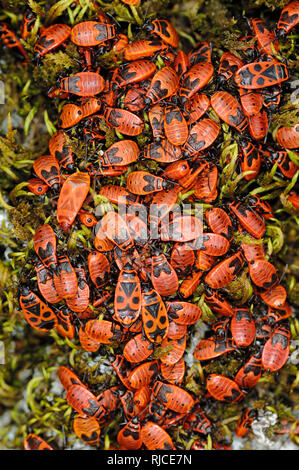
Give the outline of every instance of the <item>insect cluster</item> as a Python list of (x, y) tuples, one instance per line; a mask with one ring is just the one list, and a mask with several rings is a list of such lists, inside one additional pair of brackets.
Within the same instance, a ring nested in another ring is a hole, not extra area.
[[(34, 48), (34, 59), (41, 64), (46, 55), (68, 43), (77, 47), (82, 70), (62, 78), (49, 91), (49, 98), (65, 100), (58, 118), (58, 131), (49, 139), (49, 153), (37, 158), (33, 166), (34, 174), (27, 188), (40, 197), (47, 192), (57, 203), (55, 216), (36, 230), (33, 240), (36, 287), (29, 282), (21, 287), (19, 302), (25, 318), (32, 327), (42, 332), (54, 330), (70, 340), (78, 339), (85, 352), (97, 353), (103, 344), (117, 350), (111, 364), (119, 384), (97, 393), (66, 366), (59, 367), (58, 377), (66, 391), (66, 400), (77, 413), (73, 426), (75, 434), (89, 445), (98, 445), (111, 416), (120, 410), (125, 421), (118, 431), (117, 440), (120, 449), (170, 449), (181, 448), (173, 441), (172, 432), (179, 424), (185, 433), (193, 438), (191, 449), (202, 449), (215, 426), (204, 409), (204, 404), (215, 401), (238, 403), (254, 388), (264, 371), (275, 372), (282, 368), (289, 356), (290, 333), (288, 319), (293, 313), (265, 243), (268, 220), (274, 219), (273, 207), (252, 191), (239, 196), (224, 194), (219, 159), (220, 145), (233, 134), (239, 147), (234, 171), (249, 184), (254, 183), (262, 171), (274, 165), (282, 180), (292, 180), (299, 169), (290, 157), (299, 148), (299, 125), (278, 128), (273, 142), (268, 135), (270, 115), (278, 112), (282, 94), (290, 76), (289, 68), (279, 57), (279, 42), (298, 24), (299, 2), (295, 1), (284, 7), (274, 32), (262, 19), (250, 19), (251, 33), (239, 39), (244, 46), (239, 54), (226, 51), (218, 60), (213, 57), (211, 45), (203, 41), (187, 53), (180, 49), (178, 33), (168, 20), (158, 19), (148, 21), (143, 28), (143, 37), (130, 42), (127, 36), (118, 32), (114, 21), (100, 10), (96, 18), (73, 25), (55, 24), (41, 30)], [(209, 372), (205, 379), (206, 395), (202, 398), (185, 389), (186, 367), (184, 355), (194, 327), (208, 310), (213, 317), (208, 334), (195, 346), (194, 359), (203, 365), (221, 356), (236, 355), (242, 365), (232, 377)], [(72, 254), (67, 251), (67, 239), (80, 224), (93, 233), (92, 245), (79, 244)], [(5, 25), (1, 25), (0, 37), (8, 47), (17, 48), (27, 62), (30, 58), (18, 38)], [(247, 408), (237, 424), (236, 435), (244, 437), (257, 413)], [(25, 440), (25, 449), (40, 449), (49, 446), (38, 436), (30, 433)], [(79, 163), (71, 137), (86, 143), (86, 160)], [(27, 38), (36, 16), (26, 13), (22, 28), (22, 38)], [(292, 190), (287, 199), (294, 209), (299, 209), (298, 195)], [(107, 147), (105, 141), (107, 129), (115, 131), (115, 141)], [(103, 55), (113, 62), (107, 68), (97, 65)], [(242, 295), (235, 301), (233, 287), (237, 282)], [(230, 448), (214, 440), (213, 448)], [(227, 153), (225, 165), (231, 162)]]

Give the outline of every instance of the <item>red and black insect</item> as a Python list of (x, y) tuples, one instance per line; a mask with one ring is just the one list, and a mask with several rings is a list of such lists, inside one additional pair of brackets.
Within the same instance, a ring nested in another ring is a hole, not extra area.
[(269, 371), (275, 372), (282, 368), (286, 362), (289, 356), (290, 340), (290, 329), (282, 324), (277, 326), (266, 343), (263, 348), (262, 355), (262, 364), (264, 368)]
[(291, 180), (298, 170), (298, 166), (289, 158), (287, 151), (282, 150), (280, 151), (271, 152), (270, 162), (274, 163), (273, 164), (277, 163), (278, 166), (280, 171), (286, 178), (290, 178)]
[(29, 35), (32, 30), (33, 27), (36, 20), (36, 15), (30, 10), (29, 10), (24, 13), (22, 22), (20, 27), (21, 37), (22, 39), (26, 39)]
[(151, 128), (152, 129), (153, 139), (157, 142), (164, 138), (164, 131), (163, 133), (164, 125), (164, 109), (161, 104), (161, 103), (158, 102), (150, 108), (148, 115)]
[(206, 42), (201, 42), (203, 43), (199, 43), (189, 52), (188, 57), (190, 65), (192, 66), (199, 63), (211, 63), (212, 52), (212, 48), (211, 45)]
[(98, 445), (100, 441), (101, 430), (99, 422), (92, 416), (79, 415), (74, 418), (73, 425), (73, 429), (77, 437), (87, 444), (87, 445), (94, 446)]
[(87, 280), (85, 270), (83, 267), (75, 266), (75, 271), (77, 279), (77, 293), (72, 297), (65, 300), (68, 306), (73, 312), (80, 313), (84, 312), (87, 308), (89, 304), (90, 298), (90, 289)]
[(138, 196), (130, 192), (125, 188), (120, 186), (112, 185), (104, 185), (106, 186), (102, 186), (99, 192), (99, 196), (103, 196), (106, 198), (111, 202), (117, 205), (128, 204), (133, 204), (138, 202), (139, 200)]
[(269, 325), (273, 325), (278, 322), (285, 319), (290, 317), (292, 314), (292, 309), (290, 305), (286, 302), (285, 302), (284, 306), (280, 308), (274, 308), (269, 306), (268, 309), (267, 316), (267, 320), (269, 324)]
[(115, 290), (114, 303), (114, 318), (125, 326), (129, 326), (136, 321), (141, 311), (141, 289), (139, 277), (134, 269), (129, 265), (125, 265), (119, 274)]
[(286, 127), (284, 126), (280, 127), (276, 133), (275, 138), (278, 144), (282, 147), (288, 149), (295, 149), (299, 147), (299, 124), (295, 124), (294, 126), (290, 127)]
[(257, 148), (250, 142), (240, 141), (241, 150), (242, 154), (241, 161), (241, 168), (242, 172), (249, 172), (243, 177), (248, 181), (256, 178), (260, 171), (262, 160), (261, 155)]
[(120, 404), (119, 395), (119, 388), (120, 387), (116, 386), (115, 387), (111, 387), (105, 390), (99, 394), (96, 398), (100, 405), (100, 410), (97, 414), (96, 418), (98, 419), (100, 424), (101, 424), (106, 421), (105, 420), (106, 416), (113, 412), (118, 406)]
[(28, 179), (28, 183), (27, 187), (29, 191), (36, 195), (42, 195), (46, 193), (49, 188), (49, 186), (42, 180), (38, 178), (33, 178), (29, 180)]
[(218, 123), (210, 118), (205, 118), (193, 124), (190, 130), (189, 135), (183, 149), (186, 157), (197, 154), (199, 152), (204, 150), (212, 145), (218, 136), (220, 131), (220, 127)]
[(265, 138), (267, 134), (269, 124), (268, 120), (268, 116), (266, 110), (261, 111), (261, 112), (248, 116), (248, 121), (249, 131), (252, 138), (256, 140), (260, 140)]
[(239, 419), (237, 423), (236, 430), (236, 435), (239, 437), (245, 437), (248, 432), (250, 429), (252, 424), (257, 418), (258, 414), (257, 410), (247, 408), (242, 414)]
[(138, 417), (133, 417), (118, 433), (117, 437), (117, 441), (121, 449), (132, 450), (139, 450), (142, 445), (141, 431), (141, 427), (140, 422)]
[(183, 427), (184, 429), (199, 433), (205, 435), (211, 434), (213, 428), (212, 423), (201, 408), (199, 402), (196, 402), (194, 406), (185, 419), (184, 418)]
[(205, 212), (205, 216), (208, 224), (211, 230), (215, 233), (221, 235), (225, 237), (230, 241), (232, 240), (233, 236), (233, 229), (231, 220), (227, 213), (223, 209), (219, 208), (210, 208)]
[(205, 289), (205, 293), (204, 295), (205, 301), (211, 309), (211, 310), (217, 314), (222, 316), (223, 315), (228, 317), (232, 317), (234, 313), (234, 309), (233, 308), (227, 300), (220, 294), (216, 291), (207, 287)]
[(211, 326), (216, 338), (225, 338), (228, 336), (228, 332), (230, 323), (230, 318), (228, 317), (222, 317), (220, 320), (216, 321), (215, 320)]
[(242, 60), (234, 54), (230, 52), (224, 52), (222, 56), (221, 57), (218, 70), (218, 79), (221, 83), (222, 82), (226, 81), (232, 78), (234, 74), (238, 69), (244, 65), (244, 64), (243, 60)]
[(125, 391), (123, 388), (118, 390), (118, 394), (121, 405), (125, 416), (127, 420), (131, 420), (134, 416), (135, 415), (134, 402), (134, 393), (132, 387), (131, 389), (129, 383), (127, 383), (127, 388)]
[(90, 320), (86, 323), (85, 327), (85, 331), (87, 335), (92, 339), (101, 343), (106, 344), (110, 344), (114, 342), (119, 342), (124, 340), (124, 334), (121, 326), (115, 323), (105, 320), (100, 320), (94, 319), (96, 320)]
[(226, 377), (226, 376), (214, 374), (210, 374), (207, 378), (207, 389), (211, 396), (217, 400), (224, 401), (232, 403), (236, 403), (243, 400), (244, 394), (240, 389), (236, 382)]
[(87, 47), (97, 46), (109, 40), (115, 38), (116, 34), (114, 25), (106, 22), (86, 21), (85, 22), (81, 22), (74, 26), (73, 27), (70, 32), (70, 38), (72, 42), (78, 46)]
[[(256, 260), (261, 259), (263, 260), (265, 257), (265, 251), (263, 245), (263, 243), (257, 243), (257, 240), (252, 237), (251, 236), (249, 241), (248, 239), (249, 235), (246, 234), (246, 239), (250, 242), (248, 243), (247, 243), (243, 241), (241, 243), (241, 248), (245, 257), (246, 261), (249, 263)], [(240, 230), (240, 233), (245, 235), (245, 232), (242, 230)]]
[(38, 177), (42, 179), (50, 188), (56, 192), (58, 191), (60, 183), (60, 171), (58, 162), (56, 158), (52, 155), (45, 155), (37, 158), (34, 162), (33, 167), (34, 171)]
[(266, 24), (261, 18), (250, 19), (250, 24), (253, 32), (257, 40), (258, 48), (259, 53), (261, 54), (265, 53), (271, 56), (279, 51), (279, 45), (275, 35), (275, 32), (269, 29)]
[(97, 251), (91, 251), (88, 256), (88, 268), (91, 280), (98, 289), (108, 283), (109, 278), (110, 268), (110, 262), (105, 254)]
[(258, 239), (262, 238), (265, 232), (265, 224), (262, 218), (253, 210), (240, 202), (233, 201), (235, 202), (230, 203), (229, 206), (230, 211), (235, 215), (242, 226), (249, 234)]
[(173, 301), (171, 302), (167, 302), (166, 305), (169, 318), (175, 322), (180, 325), (190, 325), (196, 323), (200, 318), (202, 314), (200, 307), (191, 303), (182, 301)]
[(132, 370), (128, 375), (128, 382), (129, 386), (133, 389), (139, 389), (152, 383), (157, 376), (159, 372), (159, 365), (158, 361), (149, 361), (141, 364)]
[(170, 366), (178, 363), (182, 358), (185, 352), (186, 348), (186, 344), (187, 336), (186, 334), (182, 337), (178, 339), (171, 339), (167, 333), (167, 337), (163, 340), (160, 347), (164, 349), (170, 351), (164, 355), (160, 358), (161, 362), (165, 364)]
[(191, 410), (194, 405), (194, 400), (190, 394), (185, 390), (175, 385), (170, 384), (166, 384), (160, 381), (156, 381), (153, 387), (152, 392), (153, 396), (157, 399), (167, 408), (178, 413), (186, 414)]
[(118, 213), (114, 211), (108, 211), (102, 218), (100, 224), (102, 230), (108, 239), (117, 245), (121, 250), (126, 251), (134, 246), (134, 242), (130, 234), (128, 226), (124, 218)]
[(255, 387), (261, 376), (262, 372), (262, 366), (261, 351), (257, 351), (257, 352), (250, 356), (248, 360), (238, 371), (235, 377), (234, 376), (234, 381), (238, 384), (241, 389), (250, 389)]
[(213, 75), (214, 69), (213, 65), (209, 62), (199, 62), (192, 66), (183, 76), (181, 80), (182, 84), (180, 85), (178, 90), (178, 94), (182, 103), (185, 104), (187, 100), (191, 98), (197, 92), (208, 84)]
[(134, 171), (129, 174), (127, 178), (127, 187), (130, 192), (137, 195), (145, 195), (159, 191), (162, 191), (163, 189), (167, 189), (172, 185), (167, 181), (162, 178), (163, 177), (156, 176), (148, 172), (139, 170), (141, 171)]
[(201, 243), (200, 250), (202, 250), (205, 254), (215, 256), (217, 257), (226, 254), (229, 249), (230, 245), (230, 244), (226, 237), (223, 236), (219, 234), (214, 233), (210, 233), (204, 232), (201, 238)]
[(74, 126), (80, 122), (83, 117), (83, 113), (81, 107), (71, 103), (68, 103), (63, 106), (62, 111), (58, 119), (58, 126), (64, 129), (67, 129)]
[(36, 253), (44, 265), (54, 271), (56, 270), (57, 264), (56, 246), (57, 246), (56, 236), (52, 228), (48, 223), (39, 227), (36, 231), (33, 238), (33, 247)]
[(83, 382), (80, 380), (76, 373), (69, 368), (65, 366), (60, 366), (58, 370), (58, 376), (61, 383), (64, 389), (67, 390), (73, 385), (78, 385), (85, 386)]
[(178, 34), (176, 30), (169, 21), (162, 19), (149, 20), (144, 26), (144, 29), (149, 32), (160, 37), (165, 43), (175, 48), (178, 47), (179, 41)]
[(28, 451), (29, 450), (44, 450), (48, 451), (50, 450), (54, 450), (46, 441), (39, 436), (33, 433), (30, 433), (25, 437), (24, 442), (24, 450)]
[[(206, 171), (208, 167), (208, 163), (204, 160), (198, 160), (200, 161), (195, 163), (197, 164), (192, 165), (186, 175), (178, 179), (178, 181), (179, 185), (186, 189), (192, 187), (195, 182), (199, 180), (198, 176), (202, 173)], [(195, 155), (193, 158), (197, 157)]]
[(269, 110), (272, 113), (276, 112), (280, 103), (281, 97), (281, 86), (279, 83), (276, 87), (275, 85), (268, 88), (263, 88), (262, 92), (262, 96), (263, 106)]
[(153, 350), (153, 343), (146, 338), (141, 332), (127, 342), (124, 348), (123, 353), (125, 359), (131, 363), (136, 363), (144, 361), (152, 354)]
[(180, 385), (183, 381), (185, 374), (185, 361), (182, 357), (179, 361), (174, 364), (161, 363), (161, 374), (164, 380), (174, 385)]
[(169, 164), (164, 171), (164, 176), (172, 180), (176, 181), (187, 176), (189, 173), (190, 169), (188, 161), (180, 159), (179, 161)]
[(188, 242), (192, 240), (195, 240), (201, 236), (203, 230), (202, 223), (199, 217), (186, 215), (182, 216), (179, 215), (173, 219), (172, 222), (162, 220), (160, 237), (162, 241), (173, 241)]
[(109, 239), (103, 231), (101, 227), (101, 224), (97, 224), (95, 228), (95, 232), (94, 245), (97, 251), (104, 252), (108, 252), (114, 249), (115, 245), (113, 241)]
[(84, 386), (76, 384), (69, 387), (66, 394), (66, 398), (67, 402), (71, 405), (73, 409), (81, 415), (93, 416), (96, 417), (96, 413), (100, 411), (100, 404), (97, 400), (96, 396)]
[(78, 217), (81, 223), (87, 227), (93, 227), (97, 225), (98, 221), (96, 217), (93, 214), (80, 210), (78, 214)]
[(27, 52), (20, 40), (16, 35), (14, 32), (9, 29), (7, 24), (3, 22), (0, 22), (0, 39), (4, 44), (4, 45), (10, 49), (17, 50), (19, 51), (24, 58), (26, 62), (26, 64), (30, 60)]
[(88, 97), (96, 95), (100, 93), (104, 88), (105, 81), (102, 76), (95, 72), (80, 72), (71, 76), (65, 78), (60, 81), (60, 87), (59, 91), (70, 93), (79, 96), (84, 97)]
[(82, 206), (84, 201), (88, 194), (90, 186), (90, 177), (88, 173), (84, 172), (77, 172), (67, 177), (67, 178), (64, 182), (60, 191), (57, 206), (57, 219), (63, 231), (68, 231), (73, 223)]
[(204, 94), (199, 93), (195, 93), (188, 101), (186, 101), (184, 108), (185, 112), (184, 113), (188, 118), (191, 123), (198, 121), (202, 116), (206, 113), (210, 106), (210, 100), (208, 96)]
[(152, 257), (151, 280), (154, 289), (162, 296), (169, 296), (177, 292), (179, 285), (179, 281), (176, 272), (172, 266), (167, 260), (166, 256), (162, 253)]
[(130, 140), (122, 140), (115, 143), (110, 146), (104, 153), (101, 158), (102, 166), (111, 166), (115, 165), (119, 166), (128, 165), (134, 162), (138, 159), (139, 153), (139, 147), (134, 141)]
[(194, 197), (208, 204), (212, 202), (217, 198), (218, 192), (217, 188), (218, 180), (218, 171), (217, 166), (212, 163), (208, 163), (207, 167), (204, 170), (200, 178), (197, 178), (194, 187)]
[(160, 295), (153, 289), (147, 287), (142, 293), (142, 318), (144, 331), (146, 336), (151, 342), (156, 343), (161, 343), (163, 339), (167, 336), (169, 322), (165, 305)]
[(229, 125), (236, 128), (240, 132), (244, 132), (248, 125), (247, 119), (244, 115), (241, 107), (239, 103), (235, 97), (229, 93), (225, 91), (220, 91), (213, 94), (211, 98), (211, 105), (214, 110), (221, 119)]
[(234, 341), (230, 338), (226, 339), (222, 338), (211, 337), (206, 339), (202, 339), (197, 345), (194, 351), (194, 358), (200, 361), (203, 361), (215, 358), (228, 353), (234, 350), (235, 346)]
[(61, 307), (57, 313), (57, 323), (56, 330), (60, 335), (69, 339), (73, 339), (75, 336), (75, 327), (73, 321), (73, 314), (71, 310), (66, 306), (65, 305)]
[[(156, 142), (152, 142), (144, 147), (142, 157), (147, 158), (158, 161), (160, 163), (171, 163), (176, 161), (180, 159), (182, 155), (182, 151), (180, 146), (173, 145), (170, 140), (162, 139)], [(179, 134), (179, 128), (178, 130), (178, 136)]]
[(171, 438), (168, 433), (157, 424), (151, 421), (147, 421), (141, 428), (141, 438), (143, 443), (148, 450), (175, 450), (175, 446), (174, 446)]
[(124, 135), (135, 136), (139, 135), (143, 130), (144, 126), (144, 122), (140, 117), (133, 113), (124, 109), (107, 107), (104, 112), (104, 117), (108, 125)]
[(54, 279), (54, 284), (57, 291), (60, 296), (64, 299), (69, 299), (75, 296), (77, 292), (78, 284), (76, 273), (72, 266), (68, 256), (65, 254), (57, 257), (57, 266), (55, 270)]
[(178, 242), (174, 244), (171, 254), (170, 264), (173, 266), (178, 275), (184, 273), (186, 274), (190, 272), (196, 260), (195, 251), (190, 247), (188, 243), (180, 243)]
[(242, 109), (245, 115), (248, 117), (255, 114), (259, 113), (261, 111), (263, 104), (263, 98), (261, 92), (258, 90), (255, 92), (251, 90), (248, 90), (244, 88), (239, 88), (240, 104), (241, 102)]
[(117, 90), (117, 87), (126, 87), (130, 84), (138, 83), (151, 77), (156, 71), (156, 67), (154, 63), (149, 60), (138, 60), (125, 64), (122, 68), (118, 68), (117, 72), (113, 76), (113, 88)]
[(43, 30), (39, 38), (34, 47), (35, 59), (38, 60), (42, 57), (44, 57), (48, 52), (52, 51), (64, 43), (69, 37), (71, 32), (71, 28), (65, 24), (54, 24), (47, 28), (43, 29)]
[(170, 66), (165, 66), (154, 74), (149, 87), (146, 94), (146, 104), (154, 104), (164, 99), (171, 97), (177, 91), (179, 83), (179, 78), (175, 71)]
[(270, 307), (275, 309), (279, 309), (284, 307), (287, 297), (287, 293), (285, 288), (280, 284), (279, 284), (264, 292), (260, 292), (260, 296), (263, 301)]
[(144, 39), (136, 40), (130, 43), (126, 44), (122, 52), (125, 60), (132, 61), (143, 59), (148, 57), (152, 57), (156, 54), (162, 51), (167, 50), (168, 46), (161, 39), (155, 38), (150, 39)]
[(149, 405), (151, 397), (151, 388), (147, 386), (144, 386), (134, 392), (134, 396), (133, 401), (134, 399), (134, 407), (136, 416), (137, 416)]
[(289, 78), (288, 70), (285, 64), (281, 63), (277, 61), (262, 61), (260, 62), (253, 62), (245, 65), (238, 70), (235, 74), (235, 81), (237, 85), (243, 88), (248, 89), (259, 89), (274, 85), (281, 83)]
[(62, 297), (57, 291), (55, 287), (53, 276), (53, 272), (49, 269), (41, 262), (39, 258), (33, 260), (36, 272), (37, 278), (37, 283), (39, 291), (45, 300), (50, 303), (57, 303), (61, 301)]
[(188, 137), (189, 132), (187, 123), (182, 113), (179, 108), (171, 105), (165, 107), (164, 130), (166, 137), (170, 143), (176, 146), (182, 146), (186, 141)]
[(281, 12), (280, 17), (277, 24), (276, 31), (278, 38), (281, 38), (285, 36), (298, 24), (299, 20), (299, 4), (298, 0), (295, 0), (286, 5)]
[(255, 323), (250, 312), (248, 308), (236, 308), (233, 316), (231, 320), (231, 331), (233, 338), (235, 342), (238, 347), (248, 347), (253, 341), (255, 337)]
[[(79, 329), (79, 338), (80, 344), (85, 351), (92, 352), (97, 352), (101, 345), (100, 341), (96, 341), (91, 338), (87, 335), (85, 331), (85, 328), (82, 323)], [(94, 315), (91, 317), (94, 318)], [(90, 316), (87, 317), (90, 318)]]
[(218, 289), (223, 287), (227, 285), (232, 281), (242, 268), (244, 261), (244, 257), (241, 251), (239, 251), (220, 262), (209, 271), (205, 278), (205, 283), (213, 289)]
[(72, 151), (71, 147), (67, 143), (67, 137), (66, 133), (62, 130), (60, 130), (51, 137), (49, 141), (49, 148), (50, 154), (56, 158), (60, 166), (65, 169), (69, 171), (74, 171), (74, 160)]
[(248, 199), (248, 202), (252, 208), (253, 207), (260, 215), (262, 215), (264, 219), (268, 220), (269, 219), (274, 218), (273, 210), (271, 206), (267, 201), (256, 195), (250, 195)]
[(185, 278), (180, 286), (179, 291), (182, 297), (185, 299), (191, 296), (196, 290), (200, 283), (201, 278), (203, 274), (201, 271), (193, 271), (192, 273)]
[(265, 260), (260, 259), (258, 260), (254, 260), (249, 263), (249, 274), (251, 279), (257, 286), (267, 290), (273, 288), (279, 281), (278, 275), (276, 269), (273, 264)]
[(188, 55), (182, 50), (178, 50), (176, 54), (176, 56), (173, 65), (174, 68), (177, 73), (177, 75), (181, 78), (184, 73), (188, 70), (190, 64), (189, 63)]
[(124, 108), (130, 111), (131, 112), (135, 113), (144, 109), (146, 106), (145, 100), (146, 90), (137, 84), (137, 85), (133, 86), (126, 91), (124, 98)]
[(202, 271), (207, 271), (211, 269), (214, 265), (216, 262), (216, 258), (217, 257), (206, 254), (205, 251), (201, 250), (197, 250), (195, 264), (196, 268)]
[(20, 294), (19, 301), (24, 317), (29, 324), (36, 330), (44, 332), (48, 332), (57, 326), (57, 319), (56, 315), (53, 310), (49, 307), (32, 291), (26, 286), (22, 286), (20, 290)]

